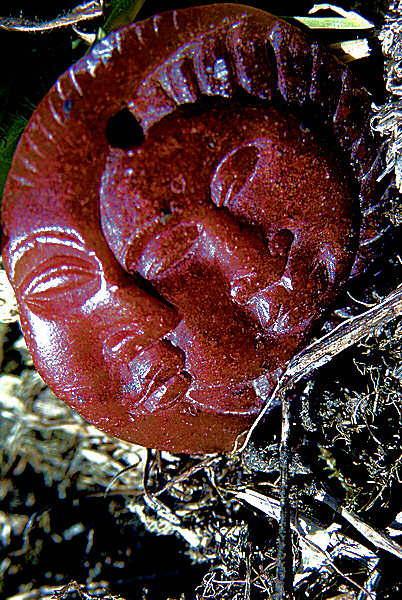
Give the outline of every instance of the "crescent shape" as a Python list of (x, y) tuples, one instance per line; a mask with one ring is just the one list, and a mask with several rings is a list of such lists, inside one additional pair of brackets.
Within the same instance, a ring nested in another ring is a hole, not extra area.
[[(59, 78), (34, 113), (20, 141), (5, 188), (2, 212), (4, 264), (17, 296), (23, 330), (37, 368), (53, 390), (88, 420), (118, 437), (153, 447), (181, 452), (210, 452), (231, 449), (238, 434), (248, 428), (268, 397), (277, 377), (349, 276), (367, 263), (382, 229), (378, 210), (384, 185), (376, 182), (384, 167), (369, 126), (370, 98), (343, 64), (300, 31), (265, 12), (245, 6), (225, 4), (168, 12), (110, 34)], [(357, 252), (359, 219), (361, 249)]]

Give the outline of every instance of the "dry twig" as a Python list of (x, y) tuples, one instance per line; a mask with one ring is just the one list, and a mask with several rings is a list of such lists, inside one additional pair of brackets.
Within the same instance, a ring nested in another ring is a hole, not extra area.
[(47, 31), (71, 25), (75, 25), (80, 22), (90, 20), (103, 15), (103, 4), (102, 0), (92, 0), (77, 6), (65, 15), (61, 15), (51, 20), (43, 22), (37, 22), (22, 18), (9, 17), (7, 18), (0, 18), (0, 29), (9, 31), (28, 32), (30, 33)]
[(275, 600), (283, 600), (287, 599), (291, 600), (293, 596), (293, 566), (292, 543), (290, 529), (289, 480), (289, 468), (290, 456), (289, 441), (290, 423), (289, 414), (290, 412), (289, 399), (285, 393), (282, 397), (282, 422), (280, 452), (281, 477), (280, 518), (280, 523), (278, 539), (277, 568), (277, 574)]
[[(331, 567), (361, 591), (365, 593), (367, 598), (374, 599), (368, 590), (355, 582), (338, 568), (334, 563), (334, 559), (338, 557), (349, 557), (353, 559), (358, 558), (367, 563), (368, 570), (372, 571), (378, 563), (378, 559), (374, 553), (361, 544), (338, 532), (339, 526), (331, 526), (327, 528), (299, 512), (290, 511), (290, 528), (298, 535), (301, 547), (306, 561), (313, 561), (316, 569)], [(264, 495), (252, 489), (247, 489), (236, 494), (236, 498), (260, 510), (280, 523), (281, 515), (280, 502), (276, 499)], [(309, 567), (306, 571), (295, 579), (295, 588), (310, 575), (313, 567)], [(314, 551), (312, 556), (310, 550)], [(305, 553), (308, 547), (309, 552)]]
[(402, 547), (391, 539), (388, 535), (377, 531), (361, 519), (353, 512), (348, 510), (341, 506), (339, 502), (324, 492), (320, 491), (315, 498), (320, 501), (330, 506), (346, 520), (364, 537), (372, 544), (378, 548), (394, 555), (402, 559)]
[(390, 172), (395, 172), (397, 189), (402, 192), (402, 127), (401, 123), (402, 105), (402, 88), (401, 71), (402, 63), (401, 46), (402, 20), (401, 1), (395, 0), (391, 3), (385, 18), (384, 26), (379, 36), (382, 46), (383, 53), (386, 59), (386, 88), (390, 93), (389, 101), (381, 107), (375, 107), (375, 114), (372, 119), (372, 128), (387, 138), (388, 147), (386, 161), (386, 168), (381, 178)]

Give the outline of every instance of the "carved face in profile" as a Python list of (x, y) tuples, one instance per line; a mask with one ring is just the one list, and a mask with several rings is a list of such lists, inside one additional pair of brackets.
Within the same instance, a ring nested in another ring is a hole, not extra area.
[[(199, 73), (215, 43), (215, 52), (226, 36), (235, 46), (241, 38), (240, 26), (253, 30), (253, 21), (263, 13), (230, 7), (224, 27), (219, 13), (204, 7), (209, 16), (194, 25), (202, 8), (162, 17), (176, 29), (176, 50), (158, 49), (145, 59), (133, 52), (144, 45), (149, 22), (108, 39), (99, 56), (94, 53), (63, 76), (36, 112), (21, 141), (6, 188), (3, 213), (4, 261), (19, 301), (22, 325), (37, 367), (56, 393), (96, 425), (121, 437), (147, 445), (180, 451), (207, 452), (231, 447), (237, 434), (246, 428), (262, 406), (283, 367), (336, 294), (350, 271), (356, 246), (356, 209), (349, 174), (321, 136), (311, 132), (286, 110), (228, 93), (242, 82), (226, 72), (223, 58), (212, 74), (222, 87), (206, 95), (224, 96), (226, 101), (204, 102), (206, 76)], [(104, 134), (107, 117), (119, 111), (123, 100), (144, 130), (144, 138), (127, 149), (111, 148)], [(178, 109), (167, 95), (163, 106), (152, 78), (173, 89), (177, 104), (187, 104), (187, 110)], [(179, 16), (190, 17), (192, 46), (184, 44), (184, 27), (177, 26)], [(129, 72), (131, 79), (115, 99), (109, 78), (125, 81)], [(178, 63), (188, 65), (192, 56), (193, 72), (177, 83)], [(142, 80), (143, 60), (153, 67), (147, 80)], [(209, 18), (215, 19), (217, 30), (209, 31)], [(274, 27), (276, 21), (265, 15), (267, 27)], [(96, 100), (89, 100), (94, 86), (98, 84)], [(260, 100), (264, 88), (257, 80)], [(195, 80), (200, 90), (191, 94)]]
[(167, 338), (185, 353), (187, 370), (197, 382), (195, 390), (187, 393), (201, 403), (213, 403), (216, 410), (237, 411), (242, 408), (215, 396), (216, 390), (251, 381), (261, 374), (261, 363), (273, 371), (284, 358), (278, 341), (292, 334), (292, 345), (297, 343), (310, 327), (318, 308), (339, 284), (339, 273), (350, 261), (353, 207), (348, 186), (333, 155), (318, 144), (311, 133), (302, 131), (295, 119), (275, 111), (234, 104), (200, 109), (198, 114), (174, 114), (166, 117), (150, 129), (146, 138), (139, 146), (128, 151), (112, 150), (108, 158), (100, 190), (101, 222), (106, 241), (124, 270), (144, 279), (178, 311), (180, 324)]

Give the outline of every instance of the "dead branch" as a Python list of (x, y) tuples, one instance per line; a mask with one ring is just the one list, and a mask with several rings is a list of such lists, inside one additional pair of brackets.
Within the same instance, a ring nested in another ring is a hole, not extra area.
[(361, 519), (353, 512), (348, 510), (341, 506), (339, 502), (324, 492), (321, 491), (314, 497), (318, 500), (330, 506), (346, 520), (363, 536), (372, 544), (378, 548), (394, 555), (402, 559), (402, 547), (391, 539), (388, 535), (377, 531)]
[(103, 12), (103, 4), (102, 0), (92, 0), (77, 6), (65, 15), (61, 15), (49, 21), (42, 22), (32, 21), (27, 19), (10, 17), (6, 18), (0, 18), (0, 29), (8, 31), (29, 32), (27, 33), (41, 32), (71, 25), (75, 25), (80, 22), (93, 19), (102, 16)]

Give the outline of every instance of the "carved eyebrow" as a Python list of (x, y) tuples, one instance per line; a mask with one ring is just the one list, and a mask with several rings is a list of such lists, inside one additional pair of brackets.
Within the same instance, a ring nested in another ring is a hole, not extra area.
[(68, 245), (73, 244), (77, 245), (85, 249), (85, 240), (74, 228), (60, 227), (55, 226), (50, 228), (39, 228), (27, 235), (23, 235), (16, 238), (11, 248), (13, 252), (17, 250), (20, 247), (26, 244), (33, 244), (37, 239), (41, 239), (43, 241), (50, 239), (55, 239), (59, 243)]

